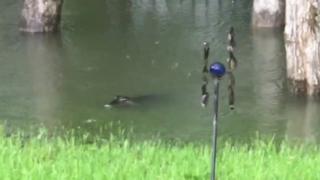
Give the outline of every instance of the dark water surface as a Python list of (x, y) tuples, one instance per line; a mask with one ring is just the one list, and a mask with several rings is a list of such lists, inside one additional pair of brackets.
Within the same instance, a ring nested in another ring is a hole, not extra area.
[[(239, 66), (236, 73), (237, 82), (236, 91), (237, 106), (235, 111), (230, 111), (227, 106), (226, 89), (226, 81), (222, 82), (219, 132), (222, 136), (237, 139), (247, 139), (255, 136), (256, 132), (279, 137), (299, 138), (308, 141), (320, 141), (320, 107), (319, 102), (290, 96), (285, 87), (285, 54), (281, 31), (265, 31), (253, 32), (250, 27), (250, 16), (251, 6), (250, 1), (202, 0), (71, 0), (65, 1), (63, 12), (62, 30), (60, 34), (44, 36), (27, 36), (18, 32), (18, 25), (21, 3), (17, 0), (1, 0), (0, 6), (0, 119), (6, 131), (18, 128), (26, 128), (34, 126), (44, 126), (50, 129), (67, 129), (80, 128), (93, 133), (111, 122), (120, 122), (122, 127), (133, 127), (137, 135), (143, 138), (159, 135), (164, 139), (205, 140), (210, 139), (212, 102), (208, 109), (202, 109), (199, 102), (200, 96), (202, 57), (202, 41), (209, 41), (211, 45), (211, 58), (225, 62), (227, 57), (226, 48), (226, 32), (231, 25), (235, 26), (237, 46), (236, 55), (239, 60)], [(119, 109), (107, 109), (103, 105), (110, 101), (117, 94), (132, 96), (147, 96), (151, 98), (134, 107)]]

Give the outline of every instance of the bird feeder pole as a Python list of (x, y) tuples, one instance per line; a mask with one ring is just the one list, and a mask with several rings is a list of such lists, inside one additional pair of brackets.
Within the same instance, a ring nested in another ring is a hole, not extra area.
[(233, 54), (235, 46), (234, 32), (234, 28), (231, 27), (228, 34), (228, 43), (227, 50), (229, 54), (229, 58), (227, 60), (227, 69), (223, 64), (219, 62), (215, 62), (211, 64), (208, 71), (208, 62), (209, 50), (210, 50), (208, 41), (203, 43), (204, 49), (204, 66), (202, 70), (203, 76), (203, 83), (201, 89), (202, 90), (201, 103), (202, 107), (206, 107), (208, 103), (209, 95), (207, 91), (207, 87), (208, 81), (207, 74), (211, 74), (213, 81), (213, 102), (212, 135), (212, 148), (211, 171), (211, 180), (215, 180), (216, 172), (216, 165), (217, 147), (218, 125), (219, 95), (219, 86), (220, 80), (227, 72), (229, 79), (228, 89), (229, 99), (229, 106), (232, 111), (234, 108), (234, 91), (235, 81), (233, 73), (237, 66), (237, 60)]
[(213, 120), (212, 143), (212, 163), (211, 176), (211, 180), (215, 180), (216, 164), (217, 145), (218, 127), (218, 121), (219, 93), (219, 88), (220, 78), (223, 77), (226, 71), (224, 65), (218, 62), (214, 63), (210, 66), (210, 72), (213, 77), (214, 86), (213, 101), (214, 106), (213, 109)]

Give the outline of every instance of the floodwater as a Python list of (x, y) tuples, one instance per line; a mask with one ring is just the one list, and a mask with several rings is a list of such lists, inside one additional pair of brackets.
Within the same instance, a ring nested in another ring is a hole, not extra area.
[[(285, 87), (285, 53), (281, 31), (269, 30), (253, 31), (250, 26), (251, 1), (211, 0), (106, 0), (66, 0), (63, 10), (61, 33), (53, 35), (27, 35), (19, 33), (18, 28), (21, 0), (1, 0), (0, 7), (0, 121), (7, 132), (17, 129), (29, 129), (36, 126), (45, 127), (50, 130), (56, 129), (60, 130), (79, 129), (93, 133), (112, 122), (124, 128), (133, 128), (136, 135), (147, 139), (154, 136), (158, 136), (164, 139), (178, 139), (196, 141), (210, 139), (212, 119), (212, 101), (206, 109), (200, 107), (202, 56), (202, 41), (209, 41), (211, 48), (210, 59), (225, 62), (227, 57), (226, 46), (227, 31), (231, 25), (235, 27), (237, 47), (235, 55), (240, 63), (236, 72), (236, 107), (234, 111), (229, 110), (227, 103), (226, 80), (221, 83), (219, 134), (224, 137), (242, 140), (250, 139), (258, 133), (282, 138), (286, 137), (319, 142), (320, 138), (320, 104), (316, 101), (290, 95)], [(108, 103), (116, 95), (147, 98), (132, 107), (122, 108), (105, 108), (104, 104)]]

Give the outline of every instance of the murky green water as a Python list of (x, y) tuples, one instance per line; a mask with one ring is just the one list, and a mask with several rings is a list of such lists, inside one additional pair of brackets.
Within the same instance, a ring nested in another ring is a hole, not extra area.
[[(230, 25), (235, 26), (237, 46), (236, 55), (239, 60), (239, 66), (236, 73), (237, 82), (236, 111), (230, 111), (227, 105), (225, 81), (222, 82), (219, 133), (223, 136), (239, 139), (246, 139), (255, 136), (256, 132), (281, 137), (299, 138), (310, 141), (319, 141), (320, 115), (320, 103), (290, 96), (283, 85), (285, 73), (285, 55), (281, 31), (265, 31), (253, 32), (250, 27), (250, 1), (243, 1), (195, 0), (96, 0), (92, 1), (82, 0), (66, 0), (63, 12), (62, 30), (60, 34), (48, 36), (27, 36), (18, 32), (18, 25), (21, 2), (17, 0), (1, 0), (0, 5), (0, 118), (6, 129), (25, 128), (40, 125), (50, 129), (61, 128), (70, 129), (79, 127), (87, 131), (95, 132), (101, 127), (112, 122), (120, 122), (125, 127), (133, 127), (138, 136), (145, 138), (156, 135), (166, 138), (176, 138), (190, 140), (205, 140), (210, 139), (212, 103), (206, 110), (200, 107), (200, 97), (202, 54), (202, 42), (206, 40), (211, 43), (211, 58), (225, 62), (227, 57), (226, 48), (226, 33)], [(150, 95), (150, 100), (132, 108), (114, 109), (107, 109), (103, 106), (117, 94), (132, 96)]]

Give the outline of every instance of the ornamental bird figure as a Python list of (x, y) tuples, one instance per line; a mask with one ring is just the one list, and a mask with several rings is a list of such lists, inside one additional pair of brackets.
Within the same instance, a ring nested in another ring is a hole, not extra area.
[(204, 65), (202, 69), (202, 77), (203, 85), (201, 87), (201, 105), (202, 107), (206, 107), (208, 103), (209, 97), (209, 93), (207, 92), (208, 76), (208, 71), (209, 73), (208, 66), (208, 61), (209, 53), (210, 49), (209, 44), (208, 42), (203, 42), (203, 46), (204, 52), (203, 50), (204, 56), (203, 55), (204, 61)]
[(208, 73), (208, 69), (207, 65), (204, 65), (203, 69), (202, 70), (203, 73)]
[(233, 52), (236, 45), (235, 41), (235, 37), (234, 28), (231, 26), (229, 31), (227, 39), (228, 41), (227, 49), (229, 52)]
[(209, 93), (207, 91), (207, 86), (206, 88), (207, 84), (203, 84), (201, 88), (202, 92), (201, 101), (201, 105), (202, 107), (206, 107), (208, 103), (209, 97)]
[(236, 44), (235, 41), (235, 36), (234, 29), (231, 25), (227, 38), (228, 42), (227, 48), (229, 55), (228, 59), (227, 60), (227, 64), (228, 70), (227, 68), (228, 74), (228, 79), (229, 77), (228, 84), (228, 95), (229, 99), (228, 104), (229, 102), (229, 107), (232, 111), (235, 107), (234, 108), (235, 98), (235, 78), (233, 73), (236, 68), (237, 68), (238, 62), (234, 55), (234, 49)]
[(208, 60), (209, 54), (210, 49), (209, 44), (208, 42), (203, 42), (204, 50), (204, 59), (207, 60)]
[(229, 107), (232, 111), (235, 107), (234, 105), (235, 103), (235, 94), (234, 90), (235, 84), (235, 78), (232, 72), (228, 72), (229, 79), (228, 82), (228, 99), (229, 97), (228, 101)]
[(227, 60), (228, 69), (231, 71), (234, 71), (236, 69), (238, 61), (237, 63), (237, 60), (234, 55), (232, 51), (229, 51), (229, 58)]
[(209, 53), (210, 49), (209, 44), (208, 42), (203, 42), (204, 52), (204, 66), (202, 72), (205, 73), (203, 74), (208, 73), (208, 61)]

